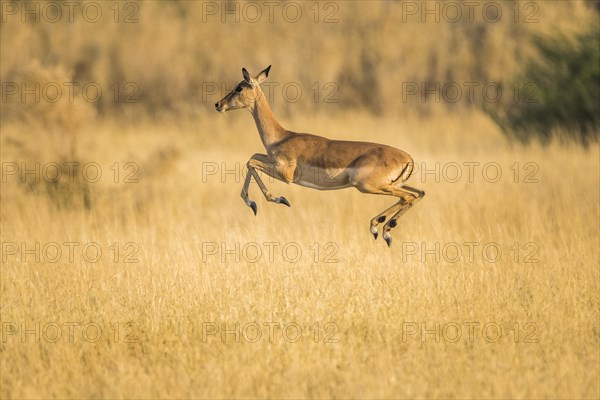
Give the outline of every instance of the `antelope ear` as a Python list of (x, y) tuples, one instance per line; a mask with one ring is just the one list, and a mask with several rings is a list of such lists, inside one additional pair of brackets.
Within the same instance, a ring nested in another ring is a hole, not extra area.
[(245, 68), (242, 68), (242, 72), (244, 79), (247, 83), (251, 83), (251, 78), (248, 72)]
[(256, 83), (260, 83), (265, 80), (268, 76), (269, 72), (271, 68), (271, 65), (269, 65), (269, 66), (258, 74), (255, 79), (258, 82)]

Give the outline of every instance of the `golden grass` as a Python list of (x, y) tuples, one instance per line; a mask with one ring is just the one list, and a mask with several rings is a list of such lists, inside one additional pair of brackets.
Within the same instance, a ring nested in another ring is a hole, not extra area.
[[(429, 168), (463, 162), (498, 163), (504, 175), (494, 184), (476, 173), (472, 183), (466, 177), (455, 183), (417, 174), (410, 181), (427, 192), (425, 199), (400, 220), (391, 249), (370, 237), (368, 220), (393, 200), (354, 191), (322, 192), (270, 181), (271, 192), (287, 196), (292, 208), (266, 203), (254, 185), (250, 193), (260, 206), (256, 218), (239, 197), (243, 176), (232, 174), (220, 178), (221, 162), (231, 169), (262, 149), (250, 116), (245, 112), (201, 115), (197, 125), (130, 125), (107, 121), (82, 131), (77, 144), (81, 162), (96, 162), (102, 167), (103, 179), (91, 184), (92, 208), (80, 207), (76, 201), (61, 207), (34, 184), (31, 192), (11, 174), (2, 185), (2, 295), (1, 394), (3, 398), (106, 398), (121, 397), (154, 398), (308, 397), (381, 398), (599, 398), (598, 372), (599, 238), (599, 165), (597, 144), (588, 150), (560, 145), (522, 147), (508, 144), (490, 121), (477, 113), (431, 119), (380, 119), (358, 115), (281, 120), (290, 129), (307, 130), (337, 138), (370, 139), (402, 147)], [(19, 131), (14, 125), (3, 126), (2, 162), (21, 161), (18, 149), (11, 140)], [(139, 165), (138, 183), (115, 183), (111, 164), (129, 162)], [(525, 162), (536, 163), (535, 183), (516, 182), (511, 167), (517, 161), (522, 169)], [(90, 242), (104, 251), (99, 262), (90, 262), (94, 252), (82, 257), (81, 247)], [(57, 263), (41, 250), (48, 243), (58, 243), (64, 253)], [(40, 242), (40, 261), (32, 254), (12, 254), (11, 243), (31, 249)], [(497, 261), (487, 262), (482, 247), (499, 246), (503, 252)], [(470, 242), (475, 242), (472, 260), (453, 261), (457, 247), (466, 259)], [(238, 329), (239, 343), (233, 334), (209, 334), (216, 328)], [(71, 263), (64, 242), (79, 242)], [(419, 252), (439, 244), (441, 250), (424, 256)], [(202, 175), (215, 164), (220, 168), (216, 175)], [(40, 335), (24, 334), (22, 329), (35, 330), (38, 323)], [(63, 336), (54, 342), (55, 322)], [(256, 323), (263, 335), (254, 343)], [(268, 246), (274, 246), (273, 259), (269, 260)], [(131, 251), (138, 262), (126, 262)], [(299, 326), (303, 336), (293, 343)], [(462, 336), (453, 343), (458, 325)], [(103, 330), (95, 343), (97, 325)], [(115, 262), (114, 245), (121, 251)], [(503, 334), (495, 343), (498, 326)], [(530, 264), (524, 260), (533, 251)]]
[[(0, 398), (600, 398), (599, 342), (600, 148), (597, 142), (587, 149), (562, 143), (526, 146), (510, 143), (481, 109), (482, 100), (454, 105), (402, 98), (403, 83), (494, 82), (510, 87), (527, 61), (537, 60), (529, 39), (531, 34), (575, 33), (597, 22), (597, 15), (583, 2), (538, 2), (537, 23), (512, 23), (510, 3), (504, 1), (502, 22), (421, 23), (418, 16), (403, 22), (403, 2), (327, 2), (339, 7), (337, 24), (313, 23), (307, 2), (301, 22), (220, 23), (220, 14), (203, 21), (202, 2), (139, 2), (135, 24), (112, 23), (112, 2), (101, 2), (105, 18), (97, 23), (21, 23), (19, 15), (2, 22), (0, 76), (3, 83), (96, 83), (105, 93), (98, 103), (86, 102), (78, 90), (72, 103), (64, 96), (56, 104), (13, 95), (2, 101), (1, 150)], [(239, 197), (248, 157), (263, 150), (251, 117), (245, 112), (215, 114), (212, 104), (240, 78), (243, 65), (253, 72), (273, 63), (271, 82), (298, 83), (305, 92), (297, 103), (283, 101), (281, 92), (275, 92), (273, 108), (284, 127), (331, 137), (381, 142), (409, 151), (419, 168), (409, 182), (428, 194), (400, 220), (391, 249), (369, 234), (369, 220), (395, 200), (351, 191), (323, 192), (266, 180), (272, 193), (288, 197), (292, 208), (267, 203), (253, 183), (250, 194), (259, 206), (256, 218)], [(112, 84), (135, 83), (140, 91), (135, 104), (113, 101)], [(336, 104), (323, 102), (328, 81), (337, 84)], [(228, 85), (208, 95), (205, 84)], [(310, 89), (316, 81), (321, 92), (316, 102)], [(320, 19), (331, 9), (321, 8)]]

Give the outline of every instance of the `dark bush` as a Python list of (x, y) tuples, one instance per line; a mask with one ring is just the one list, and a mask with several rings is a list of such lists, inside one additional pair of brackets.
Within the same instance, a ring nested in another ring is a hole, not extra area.
[(570, 39), (560, 35), (549, 38), (536, 36), (533, 40), (540, 53), (539, 59), (528, 64), (525, 73), (519, 81), (520, 93), (510, 103), (498, 108), (487, 110), (509, 136), (526, 142), (534, 138), (539, 138), (546, 142), (556, 130), (571, 138), (586, 145), (591, 141), (597, 141), (600, 124), (600, 31), (597, 25), (589, 31)]

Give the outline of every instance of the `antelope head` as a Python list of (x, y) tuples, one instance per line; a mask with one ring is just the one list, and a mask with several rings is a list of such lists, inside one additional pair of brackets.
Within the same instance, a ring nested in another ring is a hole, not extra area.
[(256, 101), (263, 95), (262, 91), (258, 85), (267, 78), (271, 67), (270, 65), (254, 77), (251, 77), (247, 70), (242, 68), (243, 80), (235, 86), (235, 88), (218, 102), (215, 103), (215, 107), (218, 112), (224, 112), (244, 108), (252, 110)]

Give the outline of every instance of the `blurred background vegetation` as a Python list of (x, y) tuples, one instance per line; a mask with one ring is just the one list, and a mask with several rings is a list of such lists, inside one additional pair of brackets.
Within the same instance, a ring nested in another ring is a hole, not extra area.
[(511, 104), (503, 109), (486, 108), (507, 133), (526, 142), (535, 136), (546, 141), (550, 138), (554, 130), (562, 128), (572, 138), (586, 146), (592, 140), (597, 140), (600, 127), (600, 32), (597, 24), (571, 38), (561, 33), (549, 36), (533, 35), (533, 41), (542, 61), (529, 60), (523, 72), (520, 81), (521, 87), (528, 85), (537, 88), (535, 102), (525, 102), (521, 104)]
[[(455, 9), (443, 2), (321, 2), (316, 6), (301, 2), (302, 17), (295, 23), (281, 16), (285, 3), (274, 9), (272, 22), (264, 5), (261, 16), (254, 22), (254, 11), (240, 2), (154, 1), (121, 2), (117, 12), (113, 2), (100, 2), (103, 16), (95, 23), (84, 20), (80, 6), (74, 8), (72, 23), (66, 15), (69, 6), (62, 2), (63, 17), (52, 23), (53, 9), (46, 9), (46, 19), (23, 15), (23, 10), (39, 7), (40, 1), (11, 2), (19, 11), (2, 6), (0, 78), (2, 82), (78, 82), (77, 92), (89, 81), (98, 84), (103, 94), (93, 103), (76, 96), (73, 102), (63, 97), (57, 103), (33, 104), (33, 96), (3, 96), (2, 120), (42, 125), (50, 131), (60, 131), (68, 143), (74, 142), (73, 134), (83, 122), (110, 117), (134, 123), (142, 118), (165, 119), (170, 122), (201, 116), (240, 79), (243, 65), (254, 72), (272, 63), (273, 103), (277, 113), (285, 116), (365, 110), (375, 116), (416, 114), (426, 118), (443, 113), (482, 112), (494, 119), (510, 137), (526, 140), (536, 137), (545, 139), (560, 131), (584, 143), (598, 138), (600, 95), (598, 1), (506, 2), (477, 2), (471, 17), (463, 4), (461, 18), (455, 18)], [(281, 88), (290, 83), (298, 83), (303, 95), (296, 101), (285, 101)], [(440, 12), (427, 15), (423, 6)], [(223, 12), (238, 9), (238, 15)], [(60, 143), (61, 150), (73, 147)]]

